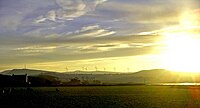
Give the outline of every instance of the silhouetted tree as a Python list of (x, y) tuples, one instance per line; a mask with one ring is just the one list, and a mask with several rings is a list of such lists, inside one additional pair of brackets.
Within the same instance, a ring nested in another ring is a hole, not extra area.
[(74, 77), (76, 78), (72, 78), (70, 81), (69, 83), (68, 81), (68, 85), (80, 85), (81, 83), (81, 82), (78, 77)]

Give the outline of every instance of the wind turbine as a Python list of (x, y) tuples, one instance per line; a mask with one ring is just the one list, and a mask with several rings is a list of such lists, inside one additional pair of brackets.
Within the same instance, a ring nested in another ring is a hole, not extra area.
[(25, 70), (27, 66), (25, 65), (27, 64), (24, 64), (24, 68)]
[(82, 71), (84, 71), (85, 67), (82, 67)]
[(104, 71), (106, 71), (106, 68), (104, 66)]
[(98, 69), (95, 65), (95, 69), (97, 72)]
[(68, 67), (66, 65), (66, 72), (68, 72)]
[(127, 71), (128, 72), (130, 72), (130, 68), (128, 66)]
[(114, 69), (114, 72), (116, 72), (116, 67), (112, 68)]

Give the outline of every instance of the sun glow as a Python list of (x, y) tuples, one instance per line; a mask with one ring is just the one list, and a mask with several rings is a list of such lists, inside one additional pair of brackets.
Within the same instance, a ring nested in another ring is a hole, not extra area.
[(194, 37), (196, 37), (196, 35), (195, 34), (185, 33), (174, 33), (172, 34), (165, 34), (165, 40), (166, 48), (164, 53), (162, 57), (163, 59), (164, 67), (167, 69), (175, 71), (186, 72), (200, 72), (200, 49), (199, 51), (200, 45), (200, 41)]
[(180, 15), (179, 20), (180, 24), (174, 27), (170, 27), (167, 29), (163, 31), (163, 33), (165, 48), (161, 58), (165, 68), (169, 70), (181, 72), (200, 72), (200, 36), (199, 32), (196, 32), (191, 30), (197, 29), (197, 31), (198, 31), (200, 26), (199, 12), (197, 11), (189, 11), (187, 10)]
[(196, 11), (187, 11), (183, 12), (180, 16), (180, 25), (185, 26), (199, 26), (200, 22), (199, 10), (194, 10)]

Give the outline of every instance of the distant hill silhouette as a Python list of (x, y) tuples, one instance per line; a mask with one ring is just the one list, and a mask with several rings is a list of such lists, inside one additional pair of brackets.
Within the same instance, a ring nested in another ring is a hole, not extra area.
[(44, 73), (49, 73), (50, 71), (37, 70), (29, 69), (14, 69), (10, 70), (7, 70), (0, 73), (0, 74), (7, 75), (14, 75), (12, 74), (17, 75), (24, 75), (25, 74), (33, 76), (34, 75), (38, 75)]
[(63, 72), (66, 74), (119, 74), (119, 72), (103, 71), (87, 71), (75, 70), (77, 71), (67, 72)]
[(150, 84), (155, 83), (164, 83), (187, 82), (200, 82), (200, 73), (195, 73), (185, 74), (178, 72), (166, 71), (168, 70), (161, 69), (143, 70), (138, 72), (126, 73), (109, 72), (101, 71), (77, 71), (60, 73), (58, 72), (45, 71), (41, 70), (23, 69), (12, 69), (14, 70), (9, 70), (1, 72), (0, 74), (7, 75), (13, 75), (11, 74), (19, 75), (28, 74), (29, 76), (48, 75), (53, 76), (58, 78), (62, 81), (68, 81), (73, 78), (77, 77), (78, 78), (81, 80), (98, 80), (102, 82), (103, 83), (115, 83), (113, 84), (120, 83), (146, 83)]

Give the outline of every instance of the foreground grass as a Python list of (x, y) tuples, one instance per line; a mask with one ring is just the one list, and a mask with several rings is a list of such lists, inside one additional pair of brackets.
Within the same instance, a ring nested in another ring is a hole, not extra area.
[[(26, 108), (24, 107), (33, 108), (200, 108), (200, 87), (188, 86), (94, 86), (90, 87), (89, 85), (85, 87), (84, 86), (80, 87), (35, 87), (28, 91), (27, 88), (14, 88), (11, 93), (0, 94), (0, 108)], [(56, 91), (56, 88), (59, 90), (60, 91)]]

